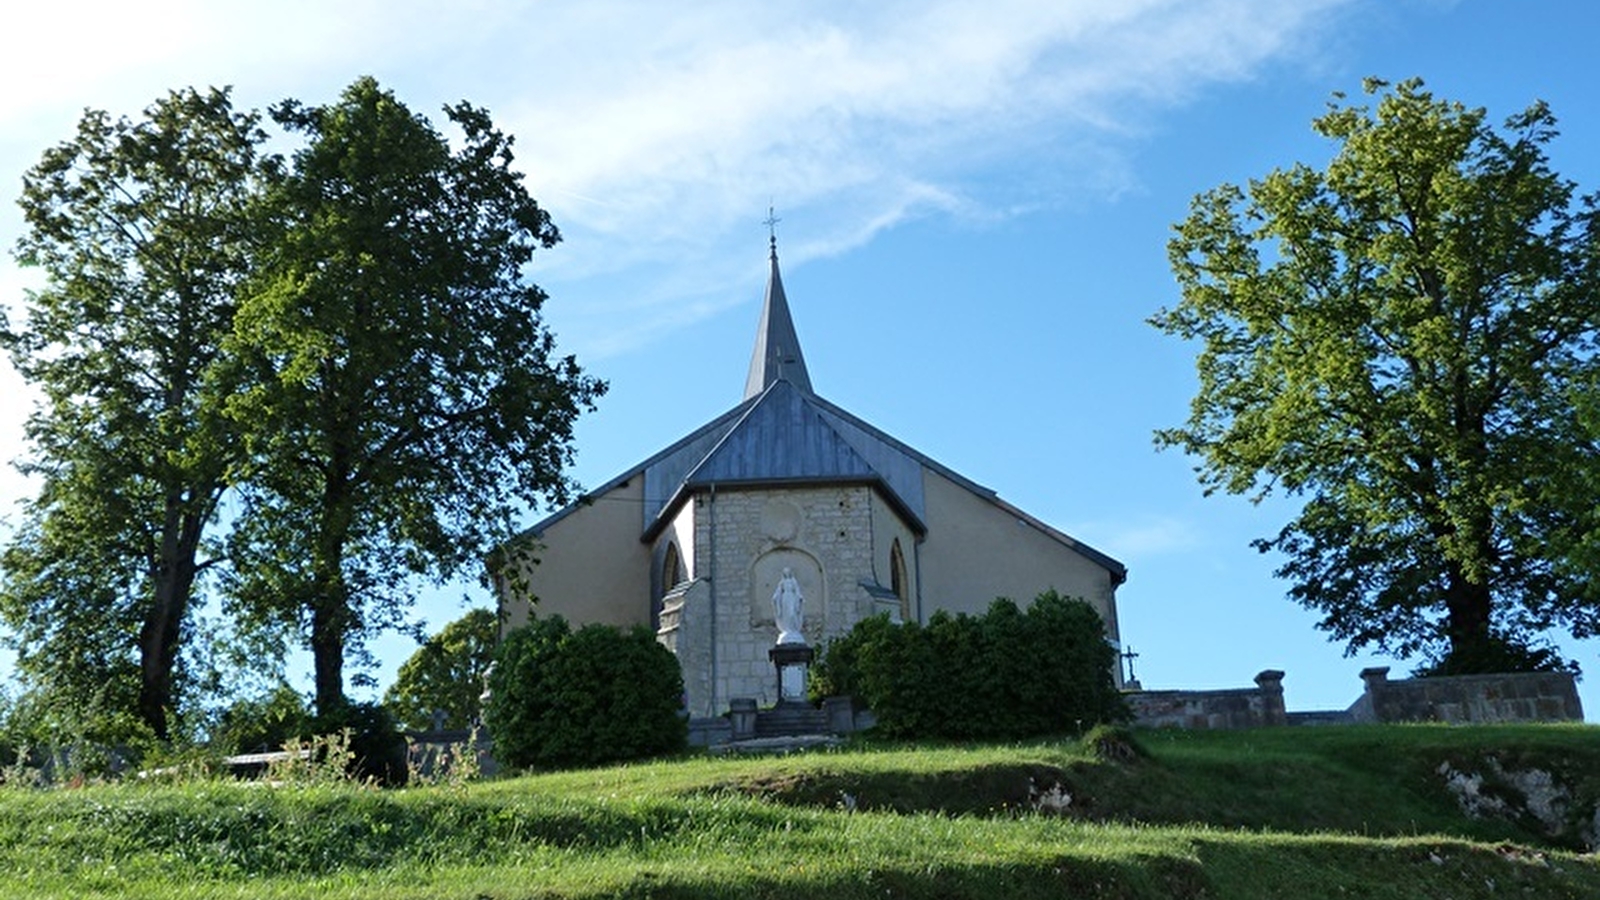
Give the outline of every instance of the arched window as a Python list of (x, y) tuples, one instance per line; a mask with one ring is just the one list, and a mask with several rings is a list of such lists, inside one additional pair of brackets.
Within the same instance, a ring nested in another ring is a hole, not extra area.
[(659, 628), (665, 595), (686, 578), (683, 562), (676, 543), (669, 541), (664, 552), (659, 577), (659, 582), (650, 605), (650, 619), (652, 628)]
[(897, 537), (892, 544), (890, 552), (890, 587), (892, 591), (899, 599), (899, 618), (902, 622), (911, 620), (911, 605), (909, 593), (909, 588), (904, 559), (899, 541)]
[(661, 589), (664, 594), (686, 579), (683, 563), (676, 544), (669, 542), (663, 560), (661, 572)]

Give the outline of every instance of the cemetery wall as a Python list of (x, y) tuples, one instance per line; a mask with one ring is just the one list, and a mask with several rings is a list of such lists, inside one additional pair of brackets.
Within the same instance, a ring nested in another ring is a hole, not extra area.
[(1123, 694), (1135, 716), (1135, 724), (1144, 727), (1173, 727), (1193, 729), (1229, 729), (1286, 725), (1287, 717), (1283, 697), (1283, 671), (1267, 670), (1256, 675), (1256, 688), (1195, 691), (1131, 691)]
[(1365, 692), (1348, 710), (1352, 722), (1441, 722), (1455, 724), (1583, 721), (1583, 712), (1576, 688), (1572, 673), (1552, 672), (1427, 677), (1389, 681), (1387, 666), (1362, 670)]

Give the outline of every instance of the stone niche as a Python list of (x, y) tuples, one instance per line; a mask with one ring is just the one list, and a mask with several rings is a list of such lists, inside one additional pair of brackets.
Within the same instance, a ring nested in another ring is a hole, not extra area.
[(810, 554), (797, 548), (780, 546), (759, 555), (750, 567), (750, 626), (770, 644), (777, 639), (777, 630), (771, 600), (785, 568), (790, 569), (800, 586), (803, 599), (803, 632), (807, 644), (817, 644), (825, 631), (827, 602), (826, 581), (821, 564)]

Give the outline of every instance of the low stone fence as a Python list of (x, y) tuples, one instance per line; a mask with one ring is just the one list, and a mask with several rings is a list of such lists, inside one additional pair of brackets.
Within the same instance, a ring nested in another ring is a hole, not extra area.
[(1124, 697), (1135, 716), (1135, 724), (1146, 727), (1173, 727), (1195, 729), (1229, 729), (1286, 725), (1287, 721), (1282, 684), (1284, 671), (1266, 670), (1255, 676), (1256, 688), (1197, 691), (1137, 691), (1125, 693)]
[(1454, 724), (1583, 721), (1583, 713), (1573, 674), (1551, 672), (1427, 677), (1395, 681), (1388, 680), (1389, 667), (1374, 667), (1361, 671), (1365, 692), (1348, 710), (1351, 722), (1441, 722)]
[(1286, 712), (1283, 696), (1283, 671), (1268, 670), (1256, 675), (1256, 688), (1201, 691), (1127, 691), (1124, 696), (1139, 726), (1199, 729), (1228, 729), (1273, 726), (1310, 726), (1362, 723), (1433, 722), (1457, 724), (1583, 721), (1583, 712), (1572, 673), (1518, 673), (1417, 678), (1389, 682), (1387, 666), (1362, 670), (1365, 692), (1346, 710)]

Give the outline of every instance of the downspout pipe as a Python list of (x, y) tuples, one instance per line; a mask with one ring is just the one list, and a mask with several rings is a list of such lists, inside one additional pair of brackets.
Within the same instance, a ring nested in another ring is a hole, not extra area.
[(709, 501), (710, 545), (709, 549), (710, 565), (710, 591), (709, 595), (710, 635), (709, 662), (711, 686), (710, 695), (710, 709), (705, 713), (709, 716), (717, 716), (721, 708), (720, 699), (720, 681), (718, 667), (718, 608), (717, 599), (719, 582), (717, 575), (717, 540), (716, 485), (713, 481), (709, 489)]
[(921, 568), (921, 548), (924, 542), (925, 537), (918, 535), (913, 545), (913, 564), (916, 581), (916, 614), (917, 622), (922, 625), (927, 624), (923, 612), (923, 582)]

